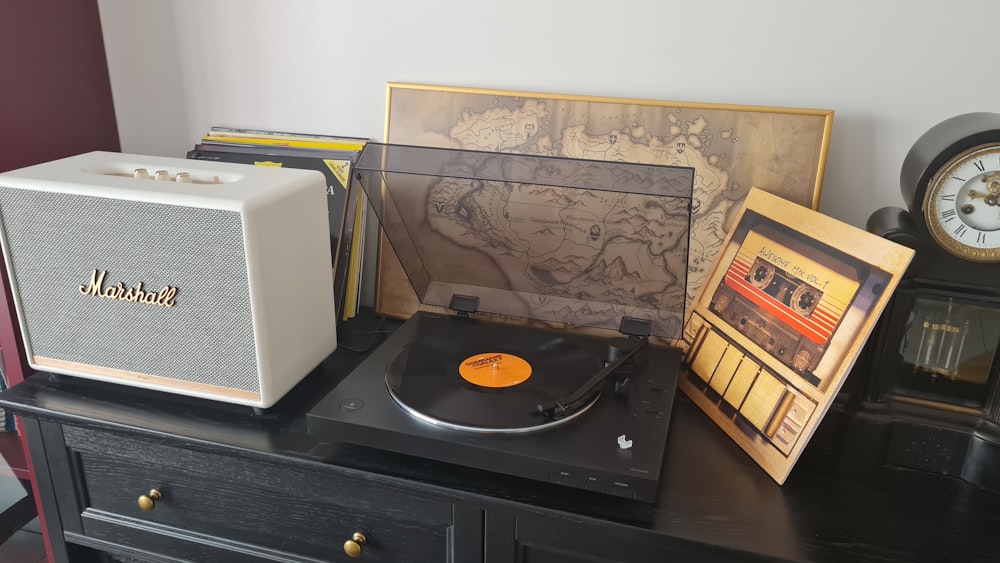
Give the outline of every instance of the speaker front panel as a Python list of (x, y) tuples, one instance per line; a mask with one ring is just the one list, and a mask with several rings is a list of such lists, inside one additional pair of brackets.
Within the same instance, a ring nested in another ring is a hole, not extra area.
[(105, 379), (130, 379), (146, 386), (165, 385), (211, 392), (214, 387), (236, 390), (249, 397), (259, 396), (259, 379), (242, 222), (239, 212), (148, 203), (108, 198), (25, 190), (0, 186), (0, 216), (8, 267), (31, 363), (36, 367), (66, 373), (79, 371)]

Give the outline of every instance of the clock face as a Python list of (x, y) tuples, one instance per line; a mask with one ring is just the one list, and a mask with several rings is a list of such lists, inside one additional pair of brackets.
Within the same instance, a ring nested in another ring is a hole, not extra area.
[(963, 259), (981, 262), (1000, 262), (1000, 144), (990, 144), (969, 149), (957, 155), (945, 164), (930, 180), (924, 198), (923, 209), (929, 231), (938, 244), (953, 254)]

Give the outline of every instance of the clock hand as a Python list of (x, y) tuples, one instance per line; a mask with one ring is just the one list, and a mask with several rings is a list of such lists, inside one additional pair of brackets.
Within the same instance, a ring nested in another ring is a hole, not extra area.
[[(967, 195), (969, 199), (974, 200), (978, 198), (982, 198), (987, 206), (997, 206), (1000, 202), (1000, 182), (995, 182), (996, 186), (996, 190), (995, 191), (993, 185), (990, 186), (990, 193), (980, 193), (973, 189), (967, 190)], [(967, 213), (971, 211), (966, 211)]]
[(986, 184), (990, 195), (995, 197), (1000, 196), (1000, 179), (998, 173), (995, 172), (990, 174), (983, 177), (982, 182)]

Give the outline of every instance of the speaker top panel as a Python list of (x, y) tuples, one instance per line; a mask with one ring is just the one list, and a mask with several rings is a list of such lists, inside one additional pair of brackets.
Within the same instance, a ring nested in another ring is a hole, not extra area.
[(319, 171), (269, 167), (175, 158), (146, 156), (100, 151), (94, 151), (0, 174), (0, 185), (12, 188), (193, 207), (240, 211), (263, 205), (284, 193), (315, 184), (325, 187), (325, 179)]

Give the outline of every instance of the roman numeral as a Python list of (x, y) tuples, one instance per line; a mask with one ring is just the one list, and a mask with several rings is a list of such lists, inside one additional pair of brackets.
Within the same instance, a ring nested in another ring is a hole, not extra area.
[(965, 225), (963, 224), (957, 227), (953, 232), (956, 236), (960, 237), (964, 236), (965, 233), (967, 229)]
[(981, 172), (985, 171), (985, 167), (981, 160), (976, 160), (978, 161), (973, 161), (973, 163), (979, 172)]
[(941, 214), (944, 222), (948, 222), (952, 220), (956, 215), (956, 211), (953, 209), (945, 209)]
[(943, 201), (954, 202), (956, 198), (956, 195), (952, 194), (947, 194), (949, 195), (942, 195), (940, 199)]
[(977, 244), (985, 244), (986, 240), (986, 233), (980, 231), (977, 235)]
[(953, 179), (963, 183), (967, 181), (963, 178), (958, 177), (953, 175), (952, 177)]

